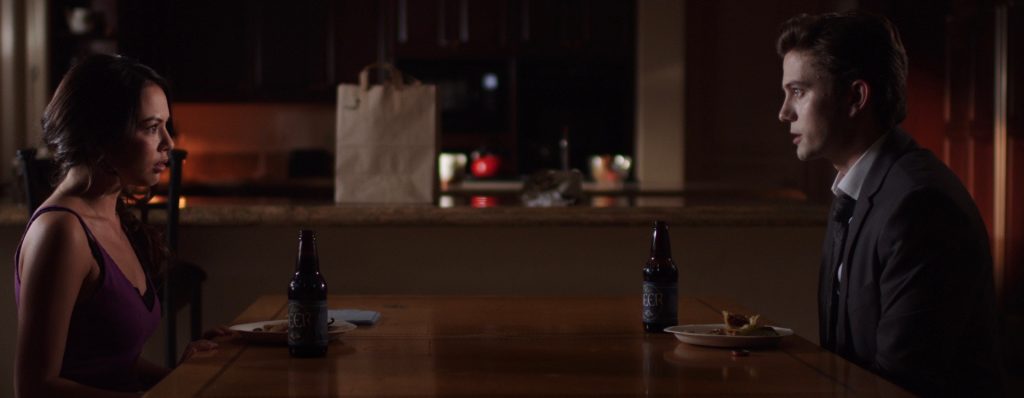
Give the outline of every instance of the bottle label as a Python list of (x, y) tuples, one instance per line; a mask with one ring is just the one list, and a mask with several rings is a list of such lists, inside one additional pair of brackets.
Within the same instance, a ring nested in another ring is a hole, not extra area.
[(678, 307), (678, 290), (677, 285), (672, 283), (662, 284), (644, 281), (643, 284), (643, 322), (654, 324), (674, 324), (678, 323), (677, 307)]
[(327, 324), (327, 305), (325, 300), (289, 300), (288, 311), (289, 330), (288, 335), (288, 345), (293, 346), (324, 346), (328, 343)]

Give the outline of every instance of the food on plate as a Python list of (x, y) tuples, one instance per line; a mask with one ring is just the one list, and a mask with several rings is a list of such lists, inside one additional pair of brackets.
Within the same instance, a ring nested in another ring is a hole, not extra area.
[(709, 332), (710, 334), (736, 336), (777, 336), (778, 334), (774, 328), (759, 324), (759, 314), (748, 316), (741, 314), (722, 311), (724, 323), (724, 329), (714, 329)]
[(263, 327), (259, 327), (253, 328), (253, 331), (266, 331), (266, 333), (279, 334), (288, 333), (288, 322), (282, 322), (280, 323), (264, 324)]
[[(257, 327), (252, 330), (252, 332), (284, 333), (287, 333), (288, 329), (288, 321), (281, 321), (280, 323), (276, 323), (267, 325), (264, 325), (264, 327)], [(335, 318), (329, 318), (328, 323), (328, 327), (330, 330), (332, 324), (335, 322)]]

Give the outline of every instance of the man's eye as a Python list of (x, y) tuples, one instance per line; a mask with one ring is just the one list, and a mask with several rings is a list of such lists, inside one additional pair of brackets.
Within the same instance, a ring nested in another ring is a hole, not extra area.
[(803, 95), (804, 93), (803, 89), (795, 88), (792, 91), (793, 95), (799, 97)]

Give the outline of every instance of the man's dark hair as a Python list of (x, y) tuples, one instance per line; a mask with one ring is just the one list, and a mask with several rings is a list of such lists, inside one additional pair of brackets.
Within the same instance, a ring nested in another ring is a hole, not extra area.
[(816, 67), (829, 74), (833, 89), (846, 90), (854, 80), (865, 80), (871, 88), (871, 99), (881, 127), (888, 129), (897, 125), (906, 118), (906, 91), (907, 57), (897, 30), (888, 19), (860, 12), (849, 12), (814, 15), (802, 14), (790, 19), (783, 24), (777, 43), (777, 52), (781, 58), (791, 51), (804, 52), (811, 56)]

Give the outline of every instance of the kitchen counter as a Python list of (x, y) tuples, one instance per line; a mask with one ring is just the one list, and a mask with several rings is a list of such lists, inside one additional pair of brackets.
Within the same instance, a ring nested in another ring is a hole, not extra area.
[[(523, 206), (518, 194), (522, 188), (522, 181), (467, 181), (442, 191), (434, 204), (410, 205), (367, 204), (363, 205), (333, 204), (333, 181), (321, 179), (283, 185), (251, 184), (208, 186), (185, 186), (185, 205), (180, 214), (181, 225), (188, 226), (649, 226), (653, 220), (663, 220), (677, 226), (825, 226), (827, 206), (809, 203), (802, 192), (784, 189), (762, 190), (691, 189), (684, 191), (641, 190), (633, 183), (604, 185), (585, 181), (582, 196), (574, 207), (528, 208)], [(0, 204), (0, 226), (23, 227), (27, 219), (26, 209), (21, 204)], [(164, 218), (164, 211), (153, 211), (150, 218), (159, 224)]]
[[(460, 206), (446, 208), (434, 205), (339, 205), (322, 201), (296, 201), (283, 199), (229, 198), (204, 198), (190, 197), (181, 212), (181, 224), (188, 226), (364, 226), (384, 225), (433, 226), (646, 226), (658, 218), (679, 226), (821, 226), (826, 222), (827, 206), (801, 203), (770, 201), (712, 205), (701, 202), (691, 205), (682, 198), (644, 198), (632, 206), (618, 207), (579, 206), (558, 208), (529, 208), (514, 206), (502, 206), (483, 208)], [(0, 206), (0, 224), (7, 226), (23, 226), (28, 218), (23, 205), (6, 204)], [(154, 211), (151, 216), (154, 222), (162, 222), (164, 215), (162, 211)]]

